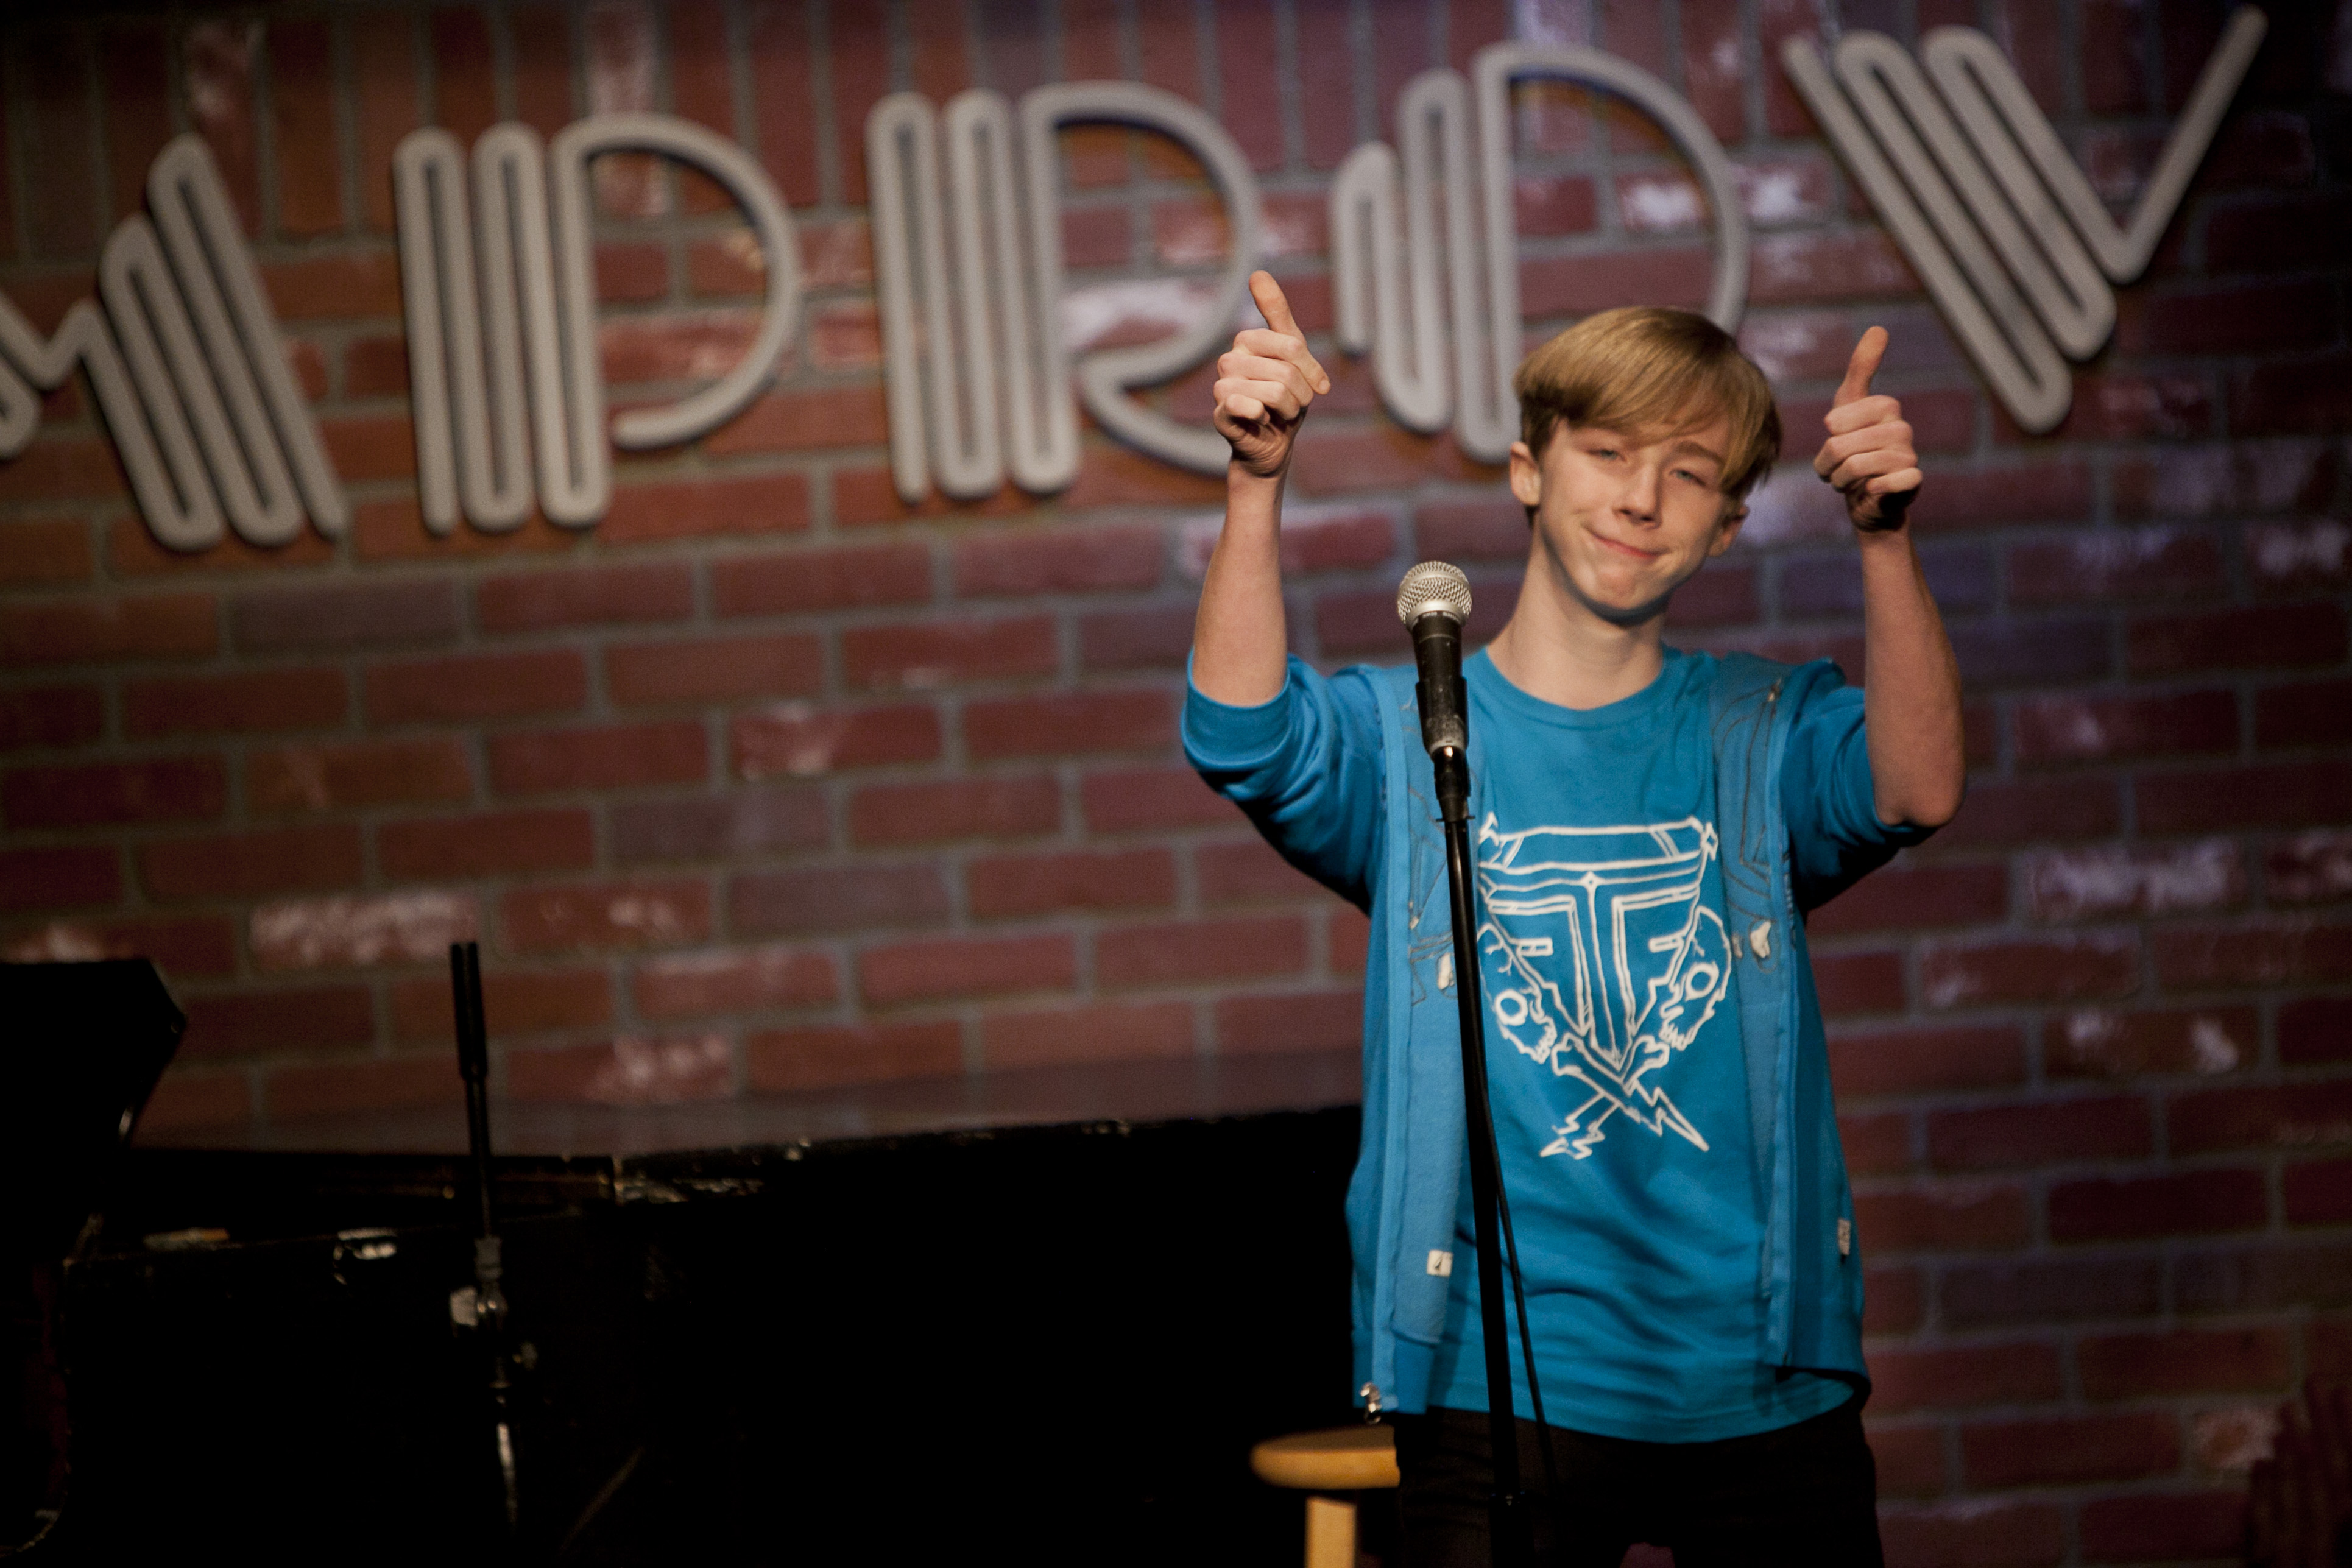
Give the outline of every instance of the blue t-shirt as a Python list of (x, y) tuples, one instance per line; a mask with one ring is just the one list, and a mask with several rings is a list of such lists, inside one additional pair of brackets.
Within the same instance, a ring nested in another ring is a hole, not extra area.
[[(1472, 770), (1482, 784), (1472, 838), (1481, 899), (1479, 941), (1492, 1104), (1548, 1419), (1554, 1426), (1629, 1438), (1682, 1442), (1727, 1438), (1785, 1426), (1832, 1408), (1852, 1395), (1847, 1384), (1814, 1373), (1778, 1374), (1765, 1363), (1758, 1264), (1768, 1200), (1754, 1152), (1721, 878), (1705, 660), (1667, 649), (1662, 675), (1640, 693), (1592, 710), (1558, 707), (1512, 687), (1482, 651), (1466, 663)], [(1487, 1407), (1467, 1152), (1444, 1343), (1435, 1361), (1433, 1404), (1480, 1411)], [(1811, 763), (1862, 762), (1860, 804), (1868, 811), (1868, 774), (1855, 701), (1842, 723), (1798, 738)], [(1516, 1413), (1532, 1415), (1514, 1322), (1512, 1371)], [(1872, 810), (1861, 831), (1887, 835)]]

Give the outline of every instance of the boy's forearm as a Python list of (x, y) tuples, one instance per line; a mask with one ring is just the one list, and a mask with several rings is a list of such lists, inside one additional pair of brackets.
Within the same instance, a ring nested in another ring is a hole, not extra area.
[(1192, 666), (1192, 683), (1208, 698), (1234, 706), (1254, 706), (1270, 700), (1281, 692), (1286, 677), (1287, 643), (1280, 576), (1279, 526), (1283, 478), (1253, 475), (1237, 464), (1229, 468), (1227, 516), (1206, 573), (1197, 616)]
[(1882, 822), (1933, 827), (1948, 822), (1958, 809), (1965, 783), (1965, 755), (1957, 663), (1906, 527), (1889, 531), (1860, 534), (1866, 640), (1865, 725), (1876, 812)]

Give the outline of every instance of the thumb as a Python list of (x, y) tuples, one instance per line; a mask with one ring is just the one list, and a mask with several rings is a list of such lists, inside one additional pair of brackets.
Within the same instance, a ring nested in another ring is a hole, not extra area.
[(1268, 272), (1261, 269), (1251, 273), (1248, 283), (1253, 299), (1270, 328), (1280, 333), (1303, 340), (1304, 335), (1297, 326), (1286, 297), (1279, 285)]
[(1870, 395), (1872, 379), (1879, 368), (1889, 341), (1885, 328), (1874, 326), (1866, 330), (1853, 350), (1843, 379), (1833, 399), (1832, 407), (1843, 406)]

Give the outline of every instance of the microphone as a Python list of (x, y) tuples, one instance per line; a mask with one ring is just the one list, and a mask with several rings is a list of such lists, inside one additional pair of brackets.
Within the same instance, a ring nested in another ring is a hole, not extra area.
[(1466, 757), (1467, 705), (1461, 668), (1461, 632), (1473, 605), (1466, 576), (1457, 568), (1444, 562), (1424, 562), (1411, 568), (1401, 582), (1397, 605), (1400, 619), (1412, 635), (1419, 676), (1415, 689), (1425, 748), (1433, 761), (1441, 817), (1449, 823), (1467, 820), (1469, 783)]

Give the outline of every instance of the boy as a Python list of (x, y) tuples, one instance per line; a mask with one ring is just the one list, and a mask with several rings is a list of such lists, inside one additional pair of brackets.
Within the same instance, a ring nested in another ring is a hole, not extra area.
[[(1531, 354), (1514, 380), (1524, 420), (1508, 479), (1531, 523), (1527, 574), (1510, 622), (1465, 668), (1490, 1091), (1559, 1491), (1548, 1499), (1535, 1423), (1520, 1421), (1540, 1562), (1614, 1566), (1632, 1542), (1671, 1545), (1678, 1563), (1877, 1563), (1874, 1467), (1862, 1436), (1861, 1272), (1801, 916), (1955, 814), (1964, 781), (1958, 672), (1904, 521), (1921, 473), (1895, 399), (1868, 392), (1887, 336), (1874, 326), (1855, 348), (1814, 468), (1843, 495), (1862, 552), (1869, 681), (1858, 694), (1829, 666), (1681, 653), (1661, 640), (1672, 592), (1737, 538), (1748, 494), (1778, 458), (1780, 424), (1765, 378), (1719, 328), (1689, 312), (1633, 309), (1592, 316)], [(1226, 521), (1202, 586), (1185, 722), (1187, 753), (1288, 859), (1369, 911), (1363, 1142), (1349, 1194), (1358, 1375), (1367, 1405), (1396, 1411), (1402, 1512), (1411, 1568), (1485, 1565), (1491, 1466), (1443, 854), (1412, 699), (1413, 666), (1325, 677), (1286, 655), (1276, 544), (1284, 474), (1306, 410), (1329, 385), (1269, 275), (1251, 282), (1268, 327), (1243, 331), (1219, 363), (1214, 422), (1232, 446)], [(1532, 1411), (1514, 1331), (1514, 1410)]]

